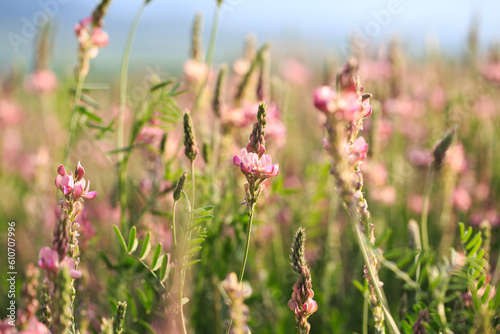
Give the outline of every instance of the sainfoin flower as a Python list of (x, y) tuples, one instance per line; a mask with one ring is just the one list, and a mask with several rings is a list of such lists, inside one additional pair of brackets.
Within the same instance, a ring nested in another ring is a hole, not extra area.
[(256, 153), (248, 152), (246, 148), (242, 148), (239, 153), (239, 155), (235, 155), (233, 159), (234, 164), (240, 167), (241, 171), (245, 174), (251, 173), (260, 178), (268, 178), (273, 177), (278, 175), (279, 171), (279, 164), (272, 164), (272, 159), (269, 154), (265, 154), (260, 158)]
[(59, 260), (59, 256), (56, 250), (54, 250), (48, 247), (43, 247), (39, 253), (39, 259), (38, 263), (41, 269), (43, 269), (49, 272), (57, 273), (61, 266), (67, 266), (70, 271), (70, 276), (74, 279), (81, 277), (81, 272), (75, 269), (75, 263), (72, 258), (66, 257), (61, 261)]
[(79, 161), (75, 170), (75, 176), (71, 171), (68, 175), (63, 165), (60, 165), (57, 170), (59, 175), (56, 177), (55, 182), (56, 187), (60, 189), (63, 193), (67, 199), (71, 199), (75, 200), (81, 197), (88, 199), (93, 199), (97, 196), (97, 191), (89, 191), (90, 185), (90, 181), (86, 182), (86, 181), (83, 177), (85, 172)]
[(368, 145), (363, 137), (358, 137), (354, 142), (353, 144), (349, 146), (349, 155), (351, 162), (356, 163), (354, 162), (359, 162), (365, 159), (367, 155), (368, 147)]

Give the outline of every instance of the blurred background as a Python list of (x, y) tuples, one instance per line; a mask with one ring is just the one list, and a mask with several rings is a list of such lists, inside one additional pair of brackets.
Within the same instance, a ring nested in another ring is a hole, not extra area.
[[(485, 51), (498, 37), (498, 14), (500, 10), (500, 1), (423, 1), (401, 0), (352, 1), (244, 0), (224, 1), (215, 56), (216, 60), (231, 60), (241, 53), (244, 37), (249, 33), (254, 33), (260, 42), (269, 41), (275, 46), (272, 54), (285, 53), (307, 57), (314, 55), (325, 58), (325, 54), (334, 54), (345, 59), (345, 50), (341, 47), (354, 32), (360, 33), (372, 44), (377, 45), (391, 37), (398, 36), (406, 52), (417, 57), (421, 56), (429, 46), (440, 49), (443, 55), (454, 57), (466, 50), (468, 30), (475, 21), (478, 25), (479, 49)], [(33, 66), (34, 47), (36, 39), (29, 26), (47, 18), (43, 10), (51, 15), (54, 24), (53, 67), (58, 73), (72, 68), (75, 62), (77, 45), (73, 30), (73, 25), (93, 10), (98, 1), (76, 0), (49, 0), (15, 1), (3, 0), (0, 6), (0, 65), (12, 62), (26, 64), (28, 72)], [(178, 1), (153, 0), (153, 4), (146, 9), (136, 36), (131, 64), (160, 63), (175, 72), (188, 56), (190, 39), (189, 34), (195, 13), (200, 12), (204, 14), (204, 37), (207, 42), (216, 1), (187, 0)], [(109, 45), (101, 51), (98, 61), (94, 62), (97, 70), (118, 71), (125, 39), (134, 14), (143, 1), (123, 0), (113, 0), (106, 20), (105, 29), (110, 35)]]

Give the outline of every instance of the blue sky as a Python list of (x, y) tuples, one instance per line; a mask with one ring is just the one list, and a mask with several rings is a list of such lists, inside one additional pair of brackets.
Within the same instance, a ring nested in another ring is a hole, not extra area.
[[(422, 53), (427, 40), (438, 40), (442, 52), (455, 56), (464, 50), (468, 31), (473, 17), (478, 16), (481, 48), (486, 48), (494, 41), (500, 41), (500, 1), (462, 0), (458, 1), (402, 0), (343, 1), (253, 0), (225, 0), (219, 30), (216, 59), (232, 59), (241, 52), (245, 36), (252, 31), (257, 37), (259, 42), (270, 41), (274, 46), (274, 53), (279, 55), (286, 54), (300, 55), (311, 54), (320, 55), (341, 54), (341, 46), (355, 29), (366, 34), (373, 43), (383, 43), (397, 34), (405, 47), (415, 53)], [(15, 35), (23, 37), (23, 27), (42, 11), (43, 4), (58, 3), (53, 19), (55, 30), (54, 62), (60, 68), (71, 68), (76, 56), (76, 43), (72, 28), (75, 22), (91, 13), (97, 2), (90, 0), (0, 0), (0, 66), (12, 61), (21, 62), (29, 68), (32, 64), (33, 38), (27, 38), (14, 49), (10, 40)], [(152, 0), (143, 15), (136, 38), (132, 58), (137, 63), (165, 62), (175, 66), (181, 64), (189, 52), (189, 38), (193, 17), (196, 12), (203, 12), (205, 20), (205, 41), (207, 41), (215, 5), (215, 0)], [(110, 35), (110, 44), (100, 52), (99, 63), (118, 67), (127, 32), (135, 12), (142, 2), (138, 0), (113, 0), (104, 26)]]

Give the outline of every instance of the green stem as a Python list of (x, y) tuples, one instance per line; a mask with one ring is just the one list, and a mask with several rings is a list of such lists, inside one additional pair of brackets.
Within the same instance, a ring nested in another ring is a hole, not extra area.
[(214, 15), (213, 24), (212, 24), (210, 41), (207, 53), (206, 64), (207, 71), (206, 71), (204, 79), (197, 92), (195, 102), (193, 107), (191, 111), (191, 115), (195, 113), (199, 106), (203, 92), (208, 82), (208, 79), (212, 65), (213, 55), (214, 52), (218, 26), (220, 9), (220, 4), (217, 4)]
[(239, 282), (241, 283), (243, 279), (244, 273), (249, 252), (250, 241), (252, 225), (254, 212), (255, 203), (254, 202), (251, 206), (251, 210), (249, 214), (249, 221), (248, 225), (246, 243), (244, 257), (240, 273)]
[(175, 224), (176, 218), (176, 207), (177, 201), (174, 201), (172, 212), (172, 230), (173, 236), (174, 248), (176, 251), (177, 253), (177, 245), (176, 228), (176, 222)]
[(371, 263), (370, 258), (374, 258), (373, 252), (366, 245), (366, 240), (362, 232), (358, 223), (354, 223), (355, 234), (363, 256), (374, 291), (385, 315), (387, 320), (389, 329), (394, 333), (401, 334), (386, 304), (385, 297), (380, 288), (380, 282), (377, 277), (374, 269)]
[[(136, 30), (142, 14), (147, 4), (143, 3), (136, 13), (130, 29), (122, 59), (120, 78), (120, 90), (119, 109), (117, 131), (117, 149), (123, 148), (124, 144), (124, 116), (127, 98), (128, 68), (132, 45)], [(117, 152), (117, 161), (119, 180), (118, 179), (119, 197), (120, 209), (121, 213), (120, 218), (120, 223), (123, 229), (125, 229), (126, 221), (127, 196), (126, 192), (127, 174), (127, 165), (128, 159), (124, 159), (124, 151)]]
[(427, 224), (429, 207), (430, 197), (432, 190), (433, 183), (435, 176), (435, 171), (433, 170), (433, 166), (431, 166), (429, 171), (424, 190), (424, 196), (423, 201), (421, 221), (422, 239), (422, 246), (424, 253), (429, 249), (428, 228)]
[(75, 93), (73, 103), (73, 109), (71, 114), (70, 125), (70, 137), (64, 153), (64, 161), (66, 165), (68, 162), (69, 152), (76, 132), (76, 128), (78, 123), (78, 119), (77, 106), (81, 98), (85, 76), (83, 74), (80, 69), (77, 79), (75, 89)]

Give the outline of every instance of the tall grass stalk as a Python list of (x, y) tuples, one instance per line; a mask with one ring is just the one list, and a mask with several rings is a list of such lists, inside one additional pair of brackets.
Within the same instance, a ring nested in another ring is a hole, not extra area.
[[(130, 55), (134, 37), (139, 22), (143, 12), (148, 2), (144, 2), (139, 8), (136, 13), (130, 29), (122, 59), (120, 77), (120, 88), (119, 109), (117, 131), (116, 141), (117, 149), (122, 149), (124, 146), (124, 115), (126, 106), (127, 98), (128, 70)], [(127, 181), (127, 167), (128, 159), (122, 150), (117, 153), (118, 181), (120, 211), (120, 224), (122, 229), (126, 230), (127, 193), (127, 189), (126, 185)]]

